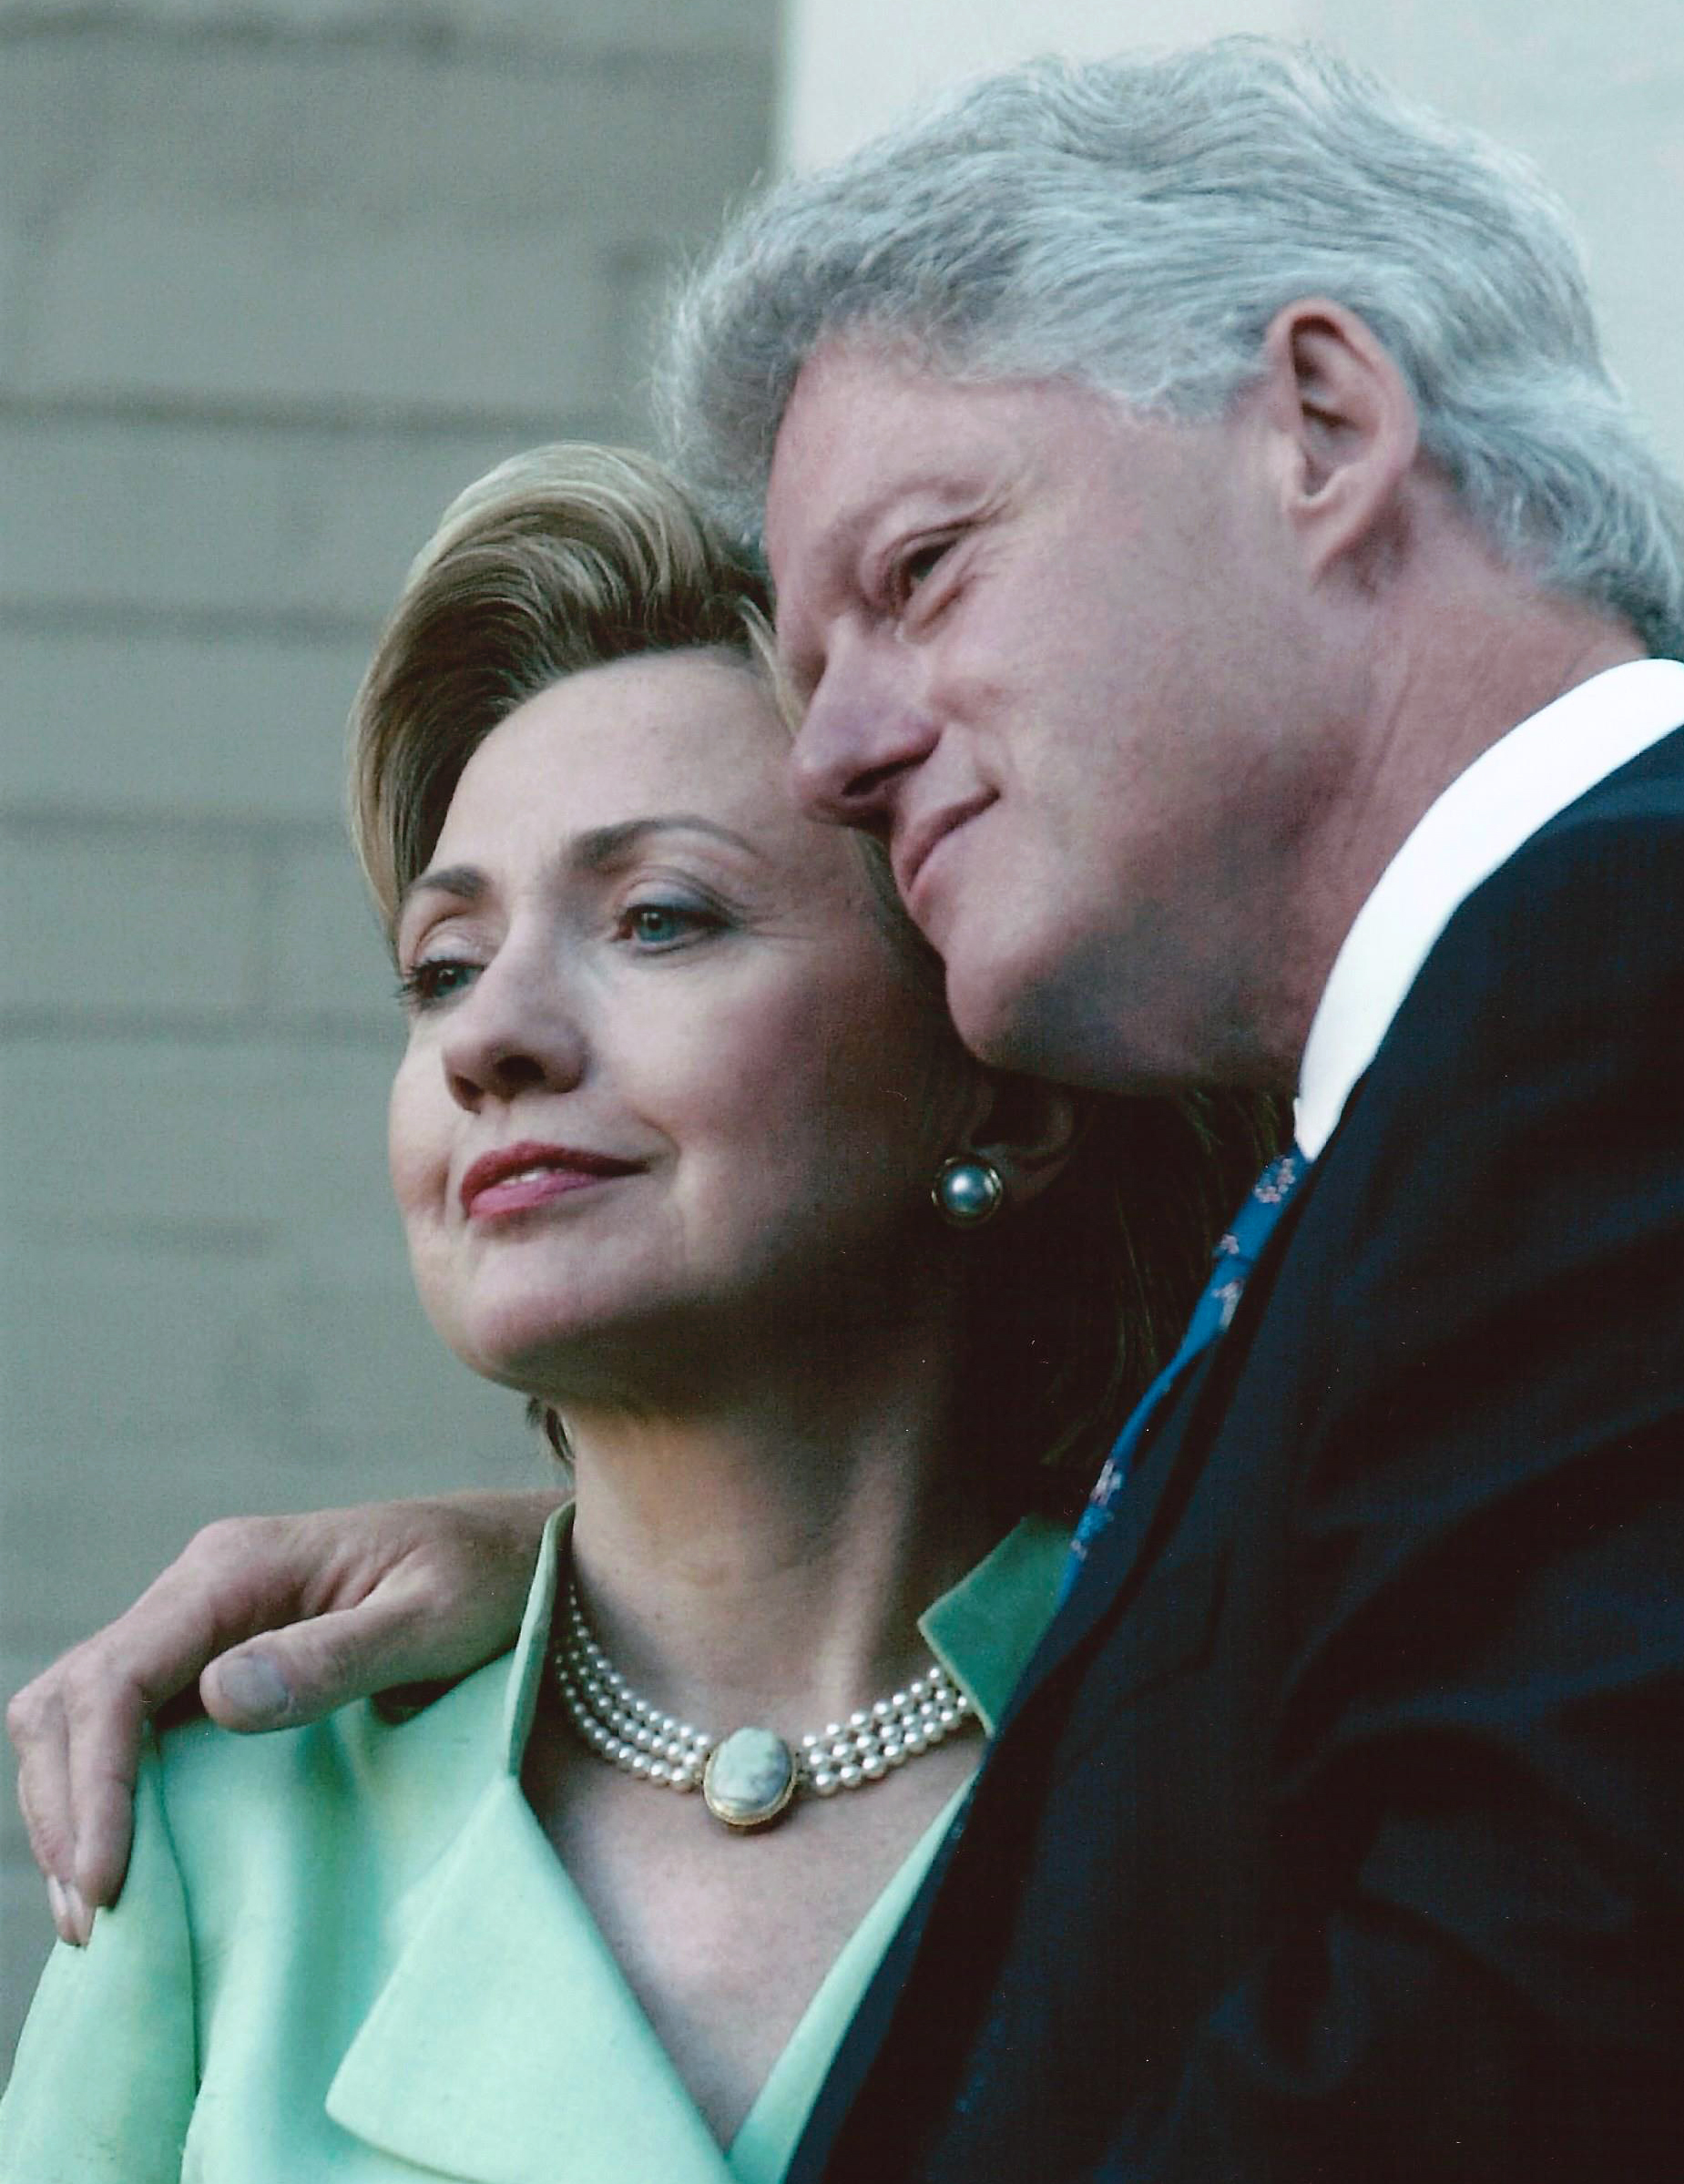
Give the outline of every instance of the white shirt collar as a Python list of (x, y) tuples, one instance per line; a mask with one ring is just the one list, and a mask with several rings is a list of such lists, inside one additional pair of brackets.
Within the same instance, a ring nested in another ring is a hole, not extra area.
[(1516, 726), (1475, 760), (1432, 804), (1393, 858), (1346, 934), (1314, 1017), (1303, 1056), (1296, 1107), (1296, 1143), (1311, 1160), (1319, 1156), (1339, 1120), (1351, 1090), (1368, 1066), (1432, 948), (1460, 904), (1555, 815), (1684, 721), (1684, 662), (1646, 658), (1607, 669), (1563, 695)]

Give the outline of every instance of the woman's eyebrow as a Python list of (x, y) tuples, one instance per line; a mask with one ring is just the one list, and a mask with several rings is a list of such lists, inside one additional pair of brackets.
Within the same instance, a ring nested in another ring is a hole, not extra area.
[(670, 832), (699, 832), (725, 842), (760, 860), (765, 852), (753, 839), (698, 813), (678, 812), (644, 817), (589, 830), (576, 837), (567, 852), (567, 861), (581, 870), (597, 871), (613, 866), (640, 846), (650, 836)]
[(400, 922), (412, 899), (420, 893), (447, 893), (470, 903), (482, 898), (487, 889), (486, 876), (480, 868), (464, 864), (440, 867), (422, 873), (404, 886), (398, 899), (396, 922)]
[[(591, 873), (609, 869), (639, 847), (648, 837), (669, 832), (696, 832), (720, 841), (761, 860), (765, 851), (751, 838), (698, 813), (678, 812), (638, 818), (582, 832), (566, 845), (565, 862), (576, 869)], [(414, 897), (424, 893), (447, 894), (470, 904), (482, 900), (489, 885), (485, 870), (467, 864), (435, 867), (419, 874), (404, 887), (399, 898), (397, 924)]]

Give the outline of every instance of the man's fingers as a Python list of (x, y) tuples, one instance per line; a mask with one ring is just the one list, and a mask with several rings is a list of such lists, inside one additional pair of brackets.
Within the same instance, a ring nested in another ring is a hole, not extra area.
[(102, 1750), (73, 1735), (69, 1748), (70, 1796), (76, 1828), (74, 1863), (66, 1888), (68, 1913), (77, 1941), (87, 1942), (95, 1907), (115, 1904), (126, 1874), (132, 1841), (134, 1781), (140, 1726), (138, 1714), (131, 1722), (115, 1723), (106, 1732)]
[[(132, 1794), (144, 1722), (157, 1709), (192, 1685), (206, 1659), (261, 1616), (261, 1604), (250, 1600), (250, 1535), (260, 1527), (209, 1526), (129, 1610), (104, 1631), (70, 1650), (15, 1696), (7, 1709), (7, 1727), (20, 1760), (19, 1796), (36, 1862), (57, 1888), (49, 1892), (56, 1921), (66, 1938), (85, 1939), (92, 1909), (116, 1901), (127, 1867), (132, 1832)], [(281, 1536), (279, 1522), (265, 1529)]]
[(423, 1646), (416, 1639), (423, 1622), (410, 1599), (390, 1587), (351, 1608), (334, 1610), (270, 1632), (211, 1661), (200, 1678), (200, 1695), (208, 1713), (224, 1728), (249, 1732), (294, 1726), (320, 1719), (339, 1707), (394, 1685), (418, 1680), (430, 1671)]
[(62, 1939), (77, 1938), (64, 1883), (74, 1872), (74, 1841), (68, 1820), (70, 1806), (67, 1785), (67, 1737), (61, 1710), (38, 1679), (14, 1698), (7, 1708), (7, 1729), (20, 1754), (17, 1796), (33, 1856), (46, 1879), (54, 1922)]
[(392, 1536), (372, 1565), (373, 1577), (362, 1595), (342, 1608), (321, 1604), (309, 1619), (292, 1621), (230, 1647), (209, 1664), (200, 1678), (200, 1697), (210, 1716), (230, 1730), (260, 1730), (310, 1722), (345, 1704), (409, 1686), (446, 1684), (459, 1679), (511, 1642), (519, 1624), (538, 1536), (554, 1503), (550, 1496), (469, 1496), (367, 1514), (385, 1520)]
[(46, 1879), (55, 1924), (63, 1938), (81, 1944), (88, 1939), (94, 1906), (115, 1902), (126, 1870), (131, 1837), (132, 1794), (143, 1708), (140, 1695), (92, 1658), (94, 1648), (79, 1648), (17, 1695), (7, 1710), (7, 1727), (20, 1755), (18, 1795), (35, 1858)]
[(536, 1540), (556, 1496), (536, 1491), (507, 1495), (473, 1495), (301, 1516), (222, 1520), (205, 1527), (126, 1615), (56, 1662), (14, 1699), (6, 1720), (20, 1759), (20, 1803), (61, 1934), (86, 1940), (93, 1908), (116, 1902), (127, 1867), (132, 1836), (132, 1793), (145, 1722), (199, 1679), (207, 1709), (228, 1728), (249, 1730), (301, 1724), (367, 1694), (462, 1676), (510, 1641), (517, 1627)]
[(200, 1697), (208, 1713), (223, 1727), (244, 1732), (266, 1731), (312, 1717), (299, 1710), (294, 1696), (273, 1657), (280, 1633), (270, 1633), (260, 1645), (232, 1651), (209, 1663), (200, 1677)]
[(70, 1909), (75, 1922), (79, 1903), (85, 1922), (94, 1908), (116, 1903), (127, 1869), (132, 1836), (132, 1802), (142, 1731), (152, 1700), (150, 1694), (120, 1670), (100, 1638), (77, 1648), (58, 1666), (59, 1693), (66, 1737), (64, 1773), (74, 1863), (58, 1875), (73, 1896)]

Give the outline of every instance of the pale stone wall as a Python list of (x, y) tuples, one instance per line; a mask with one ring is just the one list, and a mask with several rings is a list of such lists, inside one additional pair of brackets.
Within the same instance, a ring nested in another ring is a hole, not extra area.
[[(483, 1387), (441, 1352), (413, 1302), (383, 1174), (383, 1099), (398, 1028), (390, 978), (340, 832), (341, 723), (376, 618), (446, 496), (505, 452), (559, 434), (644, 439), (640, 362), (650, 297), (674, 251), (699, 241), (767, 157), (776, 54), (774, 0), (407, 0), (383, 7), (348, 0), (138, 0), (105, 6), (0, 4), (0, 1682), (9, 1691), (44, 1658), (126, 1601), (208, 1516), (544, 1475), (512, 1395)], [(0, 2068), (50, 1932), (7, 1790), (0, 1830)]]

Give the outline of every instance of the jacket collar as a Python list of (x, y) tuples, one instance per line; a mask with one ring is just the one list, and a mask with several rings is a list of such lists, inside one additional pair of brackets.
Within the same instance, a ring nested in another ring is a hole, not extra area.
[(987, 1734), (993, 1736), (1056, 1604), (1069, 1536), (1069, 1526), (1039, 1516), (1025, 1518), (976, 1566), (920, 1617), (919, 1629), (938, 1660), (969, 1698)]
[[(732, 2165), (711, 2137), (524, 1796), (519, 1775), (546, 1667), (547, 1639), (572, 1516), (563, 1509), (546, 1529), (519, 1638), (512, 1656), (481, 1672), (484, 1693), (473, 1730), (481, 1757), (441, 1750), (439, 1766), (479, 1768), (488, 1779), (465, 1824), (402, 1904), (403, 1934), (392, 1968), (341, 2062), (325, 2103), (333, 2121), (373, 2148), (467, 2184), (625, 2184), (628, 2178), (660, 2177), (663, 2184), (736, 2184)], [(1056, 1597), (1067, 1532), (1045, 1520), (1028, 1519), (920, 1619), (925, 1638), (994, 1730)], [(425, 1715), (402, 1733), (425, 1730)]]
[(1307, 1037), (1296, 1103), (1295, 1141), (1311, 1161), (1321, 1155), (1357, 1081), (1372, 1062), (1425, 960), (1459, 906), (1548, 822), (1677, 728), (1684, 714), (1684, 664), (1649, 658), (1607, 669), (1565, 693), (1508, 731), (1466, 768), (1434, 801), (1396, 852), (1351, 927), (1336, 957)]

